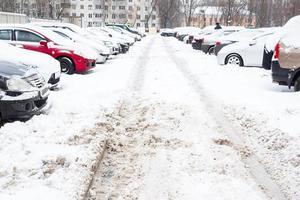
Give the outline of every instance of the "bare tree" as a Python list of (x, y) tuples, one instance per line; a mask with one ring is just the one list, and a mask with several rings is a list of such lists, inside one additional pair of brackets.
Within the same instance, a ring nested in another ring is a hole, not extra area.
[(183, 13), (185, 18), (185, 22), (187, 26), (190, 26), (192, 21), (192, 19), (194, 15), (196, 10), (202, 5), (203, 5), (203, 1), (201, 0), (181, 0), (181, 4), (183, 9)]
[(182, 19), (181, 10), (181, 5), (180, 0), (158, 0), (159, 15), (160, 17), (161, 23), (160, 23), (163, 28), (170, 27), (180, 26), (181, 24)]
[(150, 9), (148, 6), (148, 12), (145, 19), (145, 27), (146, 29), (149, 28), (149, 22), (151, 18), (154, 11), (156, 11), (156, 9), (158, 5), (158, 0), (152, 0), (149, 5), (150, 5)]

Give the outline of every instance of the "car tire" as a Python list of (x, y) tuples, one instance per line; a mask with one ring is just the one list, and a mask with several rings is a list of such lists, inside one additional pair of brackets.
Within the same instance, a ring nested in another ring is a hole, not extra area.
[(61, 68), (61, 72), (63, 73), (70, 74), (68, 75), (74, 74), (75, 70), (75, 67), (71, 59), (66, 57), (61, 57), (57, 59), (60, 63)]
[(211, 55), (214, 53), (214, 48), (216, 47), (210, 47), (208, 51), (208, 54)]
[(300, 77), (299, 75), (295, 81), (294, 86), (294, 90), (295, 92), (299, 92), (300, 90)]
[(227, 57), (225, 61), (226, 66), (228, 64), (229, 64), (241, 66), (243, 66), (243, 61), (241, 57), (237, 54), (232, 54), (228, 56)]

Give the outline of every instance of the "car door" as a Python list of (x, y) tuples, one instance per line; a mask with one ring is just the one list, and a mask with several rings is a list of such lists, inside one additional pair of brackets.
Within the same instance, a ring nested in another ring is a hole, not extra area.
[(249, 41), (248, 45), (244, 52), (245, 56), (245, 65), (249, 66), (262, 67), (263, 53), (264, 46), (267, 39), (271, 34), (267, 34), (254, 38)]
[(29, 30), (23, 29), (15, 29), (14, 32), (14, 37), (15, 39), (12, 44), (18, 47), (39, 52), (44, 53), (51, 55), (51, 52), (46, 45), (41, 45), (40, 42), (43, 41), (47, 41), (46, 38), (39, 34), (35, 32)]

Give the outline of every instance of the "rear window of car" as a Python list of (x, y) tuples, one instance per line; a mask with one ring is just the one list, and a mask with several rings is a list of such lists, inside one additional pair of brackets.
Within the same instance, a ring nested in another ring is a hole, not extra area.
[(11, 30), (0, 30), (0, 40), (11, 40), (12, 38), (11, 39), (12, 35), (11, 32), (12, 34)]
[(41, 42), (39, 41), (44, 40), (44, 38), (43, 38), (38, 35), (28, 31), (18, 30), (15, 31), (16, 35), (16, 40), (18, 41), (33, 42)]

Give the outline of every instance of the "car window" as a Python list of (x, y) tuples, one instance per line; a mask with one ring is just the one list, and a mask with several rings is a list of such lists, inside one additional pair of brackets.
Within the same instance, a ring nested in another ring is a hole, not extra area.
[(55, 30), (53, 30), (54, 32), (62, 36), (67, 39), (72, 40), (72, 38), (65, 34), (59, 31)]
[(20, 30), (17, 30), (15, 31), (16, 35), (16, 40), (19, 41), (34, 42), (40, 42), (41, 40), (45, 40), (45, 39), (36, 34), (32, 33), (32, 32)]
[(10, 37), (12, 36), (11, 32), (12, 34), (11, 30), (0, 30), (0, 40), (9, 40), (13, 39)]

